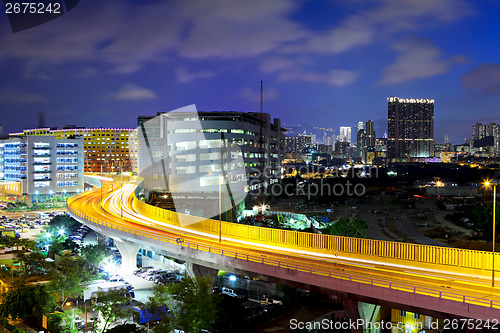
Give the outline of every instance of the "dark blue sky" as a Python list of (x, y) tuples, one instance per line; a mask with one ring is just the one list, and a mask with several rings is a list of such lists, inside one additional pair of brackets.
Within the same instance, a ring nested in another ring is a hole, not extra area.
[(288, 123), (325, 127), (355, 126), (358, 121), (387, 119), (387, 96), (435, 99), (435, 138), (442, 142), (444, 134), (449, 134), (453, 142), (458, 143), (471, 136), (471, 126), (476, 122), (500, 122), (500, 2), (493, 0), (470, 1), (460, 0), (350, 0), (328, 1), (240, 0), (191, 0), (173, 1), (81, 0), (77, 7), (58, 19), (26, 31), (12, 34), (5, 14), (0, 14), (0, 122), (8, 132), (37, 127), (36, 113), (44, 112), (47, 126), (74, 124), (80, 126), (135, 127), (137, 115), (150, 115), (192, 104), (205, 111), (220, 110), (255, 111), (259, 109), (260, 80), (264, 81), (264, 110)]

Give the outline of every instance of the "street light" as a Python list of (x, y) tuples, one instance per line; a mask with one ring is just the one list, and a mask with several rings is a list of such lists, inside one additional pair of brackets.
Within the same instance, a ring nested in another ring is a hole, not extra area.
[(495, 248), (496, 218), (496, 187), (498, 183), (496, 180), (494, 181), (485, 181), (484, 184), (485, 187), (489, 187), (492, 186), (493, 188), (493, 240), (492, 253), (493, 257), (492, 264), (492, 287), (494, 287), (495, 282), (494, 278), (495, 266)]

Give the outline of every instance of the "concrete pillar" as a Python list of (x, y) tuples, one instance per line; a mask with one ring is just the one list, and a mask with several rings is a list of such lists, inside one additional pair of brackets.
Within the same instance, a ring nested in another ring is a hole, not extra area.
[(140, 248), (134, 243), (127, 241), (119, 239), (115, 239), (115, 244), (120, 253), (122, 257), (122, 262), (120, 268), (120, 272), (123, 274), (131, 274), (137, 267), (136, 262), (137, 258), (137, 254)]
[[(380, 314), (381, 308), (379, 305), (369, 304), (371, 303), (358, 302), (358, 308), (359, 314), (361, 319), (363, 319), (365, 323), (372, 323), (372, 324), (380, 320)], [(375, 329), (368, 329), (367, 332), (375, 332)]]
[[(346, 314), (350, 321), (356, 323), (360, 318), (360, 314), (358, 308), (358, 301), (350, 299), (346, 297), (343, 298), (343, 303), (345, 311)], [(364, 332), (362, 327), (357, 327), (356, 325), (356, 329), (352, 329), (351, 332), (354, 333), (360, 333)]]
[(218, 273), (218, 269), (216, 269), (199, 265), (191, 262), (186, 262), (186, 272), (189, 277), (195, 279), (193, 278), (200, 277), (207, 277), (211, 279), (212, 285)]

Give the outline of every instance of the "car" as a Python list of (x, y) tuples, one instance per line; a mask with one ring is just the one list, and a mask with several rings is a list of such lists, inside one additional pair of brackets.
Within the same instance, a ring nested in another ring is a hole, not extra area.
[(265, 305), (272, 305), (270, 304), (282, 305), (282, 301), (280, 300), (275, 299), (267, 297), (263, 297), (260, 301), (260, 304)]
[(133, 274), (136, 275), (140, 273), (142, 273), (146, 271), (155, 268), (152, 266), (145, 266), (143, 267), (136, 269), (138, 270), (133, 271)]
[(144, 278), (145, 278), (150, 275), (155, 273), (156, 272), (160, 270), (161, 269), (151, 269), (147, 271), (142, 273), (137, 274), (137, 276)]
[(164, 271), (165, 270), (159, 270), (155, 272), (153, 272), (150, 274), (149, 274), (145, 277), (147, 281), (148, 280), (151, 281), (155, 279), (157, 277), (168, 272)]
[(243, 299), (248, 298), (247, 295), (246, 291), (243, 291), (245, 290), (239, 288), (233, 289), (234, 288), (223, 287), (221, 293), (228, 296), (233, 297), (240, 299)]
[(178, 282), (178, 281), (182, 281), (184, 277), (183, 276), (176, 273), (168, 272), (163, 272), (162, 274), (158, 274), (154, 276), (153, 281), (156, 283), (160, 283), (160, 282), (164, 283), (165, 281), (169, 281), (169, 282), (173, 281)]

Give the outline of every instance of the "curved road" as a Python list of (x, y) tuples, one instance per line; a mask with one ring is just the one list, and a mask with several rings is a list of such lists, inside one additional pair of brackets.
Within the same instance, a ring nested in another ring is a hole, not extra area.
[[(97, 220), (111, 223), (117, 226), (134, 230), (138, 233), (145, 232), (163, 237), (177, 238), (182, 237), (185, 243), (217, 248), (246, 255), (278, 261), (291, 267), (304, 267), (338, 272), (340, 276), (349, 274), (349, 280), (364, 283), (368, 281), (384, 281), (389, 284), (401, 284), (402, 289), (417, 288), (424, 291), (419, 293), (432, 296), (441, 295), (452, 295), (447, 298), (460, 301), (460, 297), (468, 298), (463, 303), (492, 307), (500, 320), (500, 293), (497, 288), (491, 288), (491, 280), (484, 276), (475, 275), (439, 270), (423, 269), (417, 266), (413, 266), (411, 261), (406, 266), (371, 260), (355, 259), (333, 254), (318, 253), (313, 250), (306, 251), (253, 242), (222, 236), (222, 242), (219, 242), (219, 236), (212, 233), (173, 225), (166, 222), (156, 221), (140, 214), (133, 207), (135, 184), (128, 183), (120, 186), (109, 185), (80, 194), (67, 201), (70, 212), (78, 213)], [(384, 282), (379, 285), (384, 286)]]

